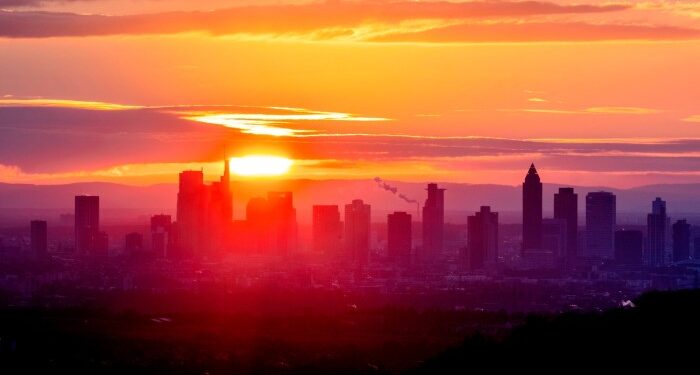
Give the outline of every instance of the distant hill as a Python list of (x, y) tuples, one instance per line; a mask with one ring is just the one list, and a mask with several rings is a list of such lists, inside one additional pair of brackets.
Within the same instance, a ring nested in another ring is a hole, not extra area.
[[(157, 212), (175, 213), (177, 184), (161, 184), (146, 186), (136, 186), (111, 183), (93, 182), (56, 185), (37, 185), (0, 183), (0, 217), (28, 210), (72, 211), (73, 197), (80, 194), (95, 194), (101, 196), (101, 207), (107, 211), (125, 211), (145, 215)], [(425, 183), (386, 181), (399, 190), (396, 194), (381, 188), (372, 180), (260, 180), (233, 183), (235, 217), (240, 218), (244, 216), (246, 202), (250, 197), (263, 195), (268, 191), (293, 191), (295, 203), (300, 220), (308, 220), (312, 204), (345, 204), (356, 198), (363, 199), (371, 204), (376, 218), (395, 210), (416, 213), (416, 204), (408, 203), (398, 197), (400, 193), (423, 204), (425, 197)], [(700, 213), (700, 184), (675, 184), (671, 185), (652, 185), (626, 189), (574, 186), (579, 195), (579, 210), (582, 215), (585, 211), (584, 197), (588, 192), (602, 190), (611, 191), (617, 195), (618, 213), (642, 214), (648, 211), (652, 200), (658, 196), (668, 201), (669, 212), (674, 217), (693, 217)], [(446, 190), (447, 211), (448, 221), (465, 222), (467, 213), (478, 209), (479, 205), (490, 205), (502, 214), (503, 222), (516, 221), (521, 207), (521, 186), (454, 183), (440, 183)], [(567, 185), (544, 184), (544, 215), (551, 215), (553, 196), (558, 187)], [(638, 214), (640, 221), (644, 217)]]

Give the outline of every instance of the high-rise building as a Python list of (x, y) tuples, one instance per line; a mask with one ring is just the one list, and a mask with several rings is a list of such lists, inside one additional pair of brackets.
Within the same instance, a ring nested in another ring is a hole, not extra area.
[(97, 234), (95, 242), (94, 250), (92, 254), (98, 256), (109, 256), (109, 239), (107, 233), (102, 231)]
[(205, 233), (207, 215), (206, 210), (207, 197), (203, 177), (203, 171), (182, 171), (179, 176), (179, 189), (177, 199), (177, 212), (176, 216), (177, 226), (177, 246), (179, 254), (186, 257), (193, 256), (201, 253), (207, 239)]
[(154, 256), (160, 258), (171, 257), (172, 235), (172, 221), (170, 215), (160, 214), (162, 215), (155, 215), (151, 217), (151, 250)]
[(76, 253), (80, 255), (93, 255), (97, 251), (99, 239), (99, 196), (86, 196), (75, 196), (75, 224), (74, 228), (75, 234), (75, 243)]
[(340, 213), (338, 205), (314, 205), (312, 209), (312, 223), (313, 251), (317, 253), (330, 254), (338, 254), (342, 242), (342, 223), (340, 219)]
[(144, 250), (143, 247), (143, 235), (137, 232), (133, 232), (125, 235), (125, 254), (131, 254), (140, 253)]
[(30, 221), (30, 243), (32, 255), (37, 257), (41, 257), (47, 254), (48, 248), (47, 223), (46, 221), (36, 220)]
[(272, 231), (270, 213), (267, 198), (257, 197), (249, 200), (246, 207), (246, 218), (248, 251), (254, 254), (266, 255), (270, 255), (272, 244)]
[(674, 223), (672, 228), (673, 234), (673, 261), (678, 262), (685, 261), (690, 259), (690, 224), (688, 224), (686, 220), (679, 220)]
[(462, 254), (468, 268), (473, 270), (477, 269), (481, 269), (489, 265), (493, 265), (497, 262), (498, 256), (498, 213), (492, 212), (489, 206), (481, 206), (480, 210), (473, 215), (468, 217), (467, 230), (467, 239), (466, 254)]
[(422, 235), (423, 239), (422, 248), (422, 256), (426, 259), (433, 259), (442, 253), (444, 245), (444, 193), (445, 189), (439, 188), (436, 183), (429, 183), (427, 189), (428, 195), (423, 208), (422, 215)]
[(406, 261), (410, 258), (412, 246), (412, 216), (405, 212), (395, 212), (388, 215), (387, 222), (388, 239), (387, 244), (387, 254), (389, 258)]
[(523, 239), (522, 248), (524, 252), (530, 249), (541, 249), (542, 245), (542, 183), (533, 162), (530, 167), (522, 185), (522, 212), (523, 216), (522, 221)]
[(666, 202), (657, 197), (652, 203), (652, 212), (647, 217), (647, 237), (646, 260), (649, 265), (654, 266), (660, 266), (666, 263), (666, 232), (668, 218), (666, 212)]
[(224, 160), (224, 172), (220, 180), (207, 185), (204, 182), (203, 171), (182, 171), (179, 176), (179, 187), (177, 203), (176, 229), (177, 247), (179, 254), (186, 257), (190, 256), (205, 257), (217, 254), (224, 250), (228, 243), (228, 236), (232, 223), (232, 195), (230, 190), (229, 167), (228, 160)]
[(554, 194), (554, 219), (561, 219), (566, 221), (566, 239), (565, 254), (562, 255), (569, 265), (577, 257), (578, 239), (578, 197), (573, 188), (559, 188), (559, 192)]
[(641, 265), (643, 261), (643, 235), (642, 231), (636, 230), (617, 230), (615, 233), (615, 260), (618, 264), (627, 265)]
[(700, 259), (700, 236), (696, 236), (693, 241), (694, 249), (693, 258), (697, 260), (698, 259)]
[(614, 259), (614, 235), (616, 224), (616, 197), (613, 193), (601, 191), (588, 193), (586, 197), (586, 251), (583, 255), (590, 258), (607, 259)]
[(366, 263), (369, 257), (371, 226), (371, 206), (364, 203), (361, 199), (356, 199), (350, 204), (345, 205), (344, 237), (346, 252), (348, 256), (352, 261), (360, 263)]
[(267, 203), (270, 222), (272, 231), (271, 235), (273, 250), (277, 255), (288, 255), (296, 250), (297, 233), (296, 210), (293, 205), (293, 196), (291, 192), (268, 192)]

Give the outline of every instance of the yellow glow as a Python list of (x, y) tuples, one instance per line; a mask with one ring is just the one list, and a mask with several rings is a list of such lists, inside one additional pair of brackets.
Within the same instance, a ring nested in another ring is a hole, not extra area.
[(259, 155), (248, 155), (250, 156), (238, 157), (234, 157), (230, 159), (230, 167), (232, 172), (241, 176), (275, 176), (285, 174), (288, 172), (293, 164), (293, 160), (283, 157)]

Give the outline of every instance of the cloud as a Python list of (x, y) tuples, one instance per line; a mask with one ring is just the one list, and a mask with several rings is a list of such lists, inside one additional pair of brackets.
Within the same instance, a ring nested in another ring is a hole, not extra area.
[[(330, 2), (296, 5), (275, 5), (245, 6), (204, 12), (190, 11), (114, 16), (102, 15), (28, 11), (0, 11), (0, 36), (12, 38), (35, 38), (71, 36), (135, 35), (204, 32), (214, 35), (258, 34), (269, 35), (311, 35), (319, 39), (351, 38), (368, 31), (362, 29), (377, 27), (382, 34), (390, 30), (400, 30), (418, 21), (435, 20), (433, 26), (444, 26), (467, 20), (569, 14), (590, 14), (628, 10), (628, 5), (562, 5), (550, 2), (524, 1), (513, 2), (507, 1), (490, 2), (484, 1), (460, 2), (436, 1), (425, 2), (405, 1), (382, 2), (378, 1), (330, 1)], [(444, 38), (455, 38), (454, 33), (459, 30), (448, 27), (414, 33), (402, 32), (384, 36), (386, 40), (422, 39), (445, 33)], [(418, 31), (426, 26), (419, 22)]]
[(650, 40), (648, 41), (695, 39), (700, 38), (700, 29), (667, 26), (612, 24), (603, 24), (547, 22), (504, 22), (500, 23), (468, 23), (435, 28), (426, 30), (390, 33), (372, 38), (373, 42), (467, 43), (486, 42), (545, 42), (568, 41), (604, 41), (627, 40)]

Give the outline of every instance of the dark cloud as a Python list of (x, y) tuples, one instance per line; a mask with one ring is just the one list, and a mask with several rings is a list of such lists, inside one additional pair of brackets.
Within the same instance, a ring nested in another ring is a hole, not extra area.
[[(349, 2), (333, 2), (299, 5), (281, 5), (247, 6), (204, 12), (174, 12), (151, 14), (115, 16), (44, 12), (0, 12), (0, 36), (14, 38), (33, 38), (71, 36), (92, 36), (126, 34), (165, 34), (200, 31), (216, 35), (247, 33), (300, 34), (318, 31), (321, 38), (337, 37), (338, 31), (329, 33), (328, 29), (341, 29), (340, 34), (346, 34), (348, 30), (341, 30), (368, 23), (396, 24), (403, 21), (428, 19), (455, 20), (507, 17), (522, 17), (540, 15), (609, 12), (627, 9), (627, 5), (561, 5), (552, 3), (531, 1), (515, 2), (417, 2), (410, 1), (380, 2), (371, 1)], [(16, 3), (20, 1), (8, 0)]]
[(700, 37), (700, 29), (660, 26), (627, 25), (572, 23), (495, 23), (483, 24), (477, 23), (457, 25), (416, 32), (393, 33), (374, 38), (373, 41), (382, 42), (439, 42), (443, 43), (458, 42), (527, 42), (550, 41), (591, 41), (614, 40), (673, 40), (692, 39)]
[[(283, 151), (295, 158), (325, 160), (320, 166), (326, 168), (350, 168), (355, 163), (367, 161), (440, 160), (454, 169), (489, 166), (496, 167), (514, 167), (523, 163), (522, 158), (539, 160), (549, 169), (589, 171), (700, 171), (700, 139), (610, 142), (541, 141), (489, 138), (447, 138), (333, 134), (310, 137), (277, 137), (243, 134), (239, 130), (185, 120), (172, 111), (183, 107), (112, 110), (91, 110), (71, 108), (33, 107), (0, 107), (0, 165), (14, 165), (29, 173), (88, 171), (126, 164), (169, 162), (205, 162), (219, 159), (226, 149), (238, 153), (247, 148)], [(295, 129), (297, 123), (292, 121), (284, 124)], [(208, 107), (191, 107), (203, 110), (212, 109)]]

